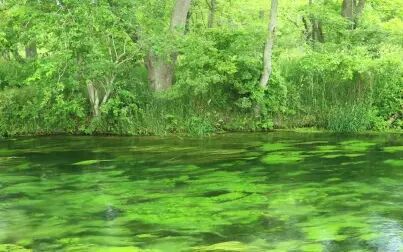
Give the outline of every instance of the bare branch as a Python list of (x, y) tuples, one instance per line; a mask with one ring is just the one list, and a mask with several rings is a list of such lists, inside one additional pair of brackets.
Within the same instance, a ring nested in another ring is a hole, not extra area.
[(60, 81), (64, 74), (68, 66), (67, 63), (66, 63), (61, 73), (59, 70), (59, 74), (57, 83), (60, 83)]
[(122, 61), (117, 63), (117, 66), (119, 66), (128, 61), (132, 60), (133, 58), (134, 57), (130, 57), (128, 58), (127, 58), (123, 60)]
[(116, 47), (115, 42), (113, 35), (111, 35), (113, 47), (115, 54), (116, 59), (118, 56)]
[(108, 47), (109, 54), (112, 62), (113, 62), (113, 58), (112, 51), (111, 47)]

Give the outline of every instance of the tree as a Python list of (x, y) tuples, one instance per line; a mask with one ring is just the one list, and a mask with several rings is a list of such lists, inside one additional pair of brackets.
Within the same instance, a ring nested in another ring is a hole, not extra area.
[(346, 18), (350, 21), (351, 21), (351, 28), (354, 29), (357, 25), (357, 21), (363, 10), (365, 8), (366, 0), (343, 0), (342, 7), (342, 16)]
[[(119, 72), (120, 67), (127, 62), (132, 60), (133, 58), (127, 51), (127, 46), (128, 40), (124, 41), (124, 45), (121, 45), (122, 48), (118, 48), (114, 36), (108, 34), (109, 36), (108, 41), (106, 45), (106, 50), (108, 51), (109, 57), (99, 57), (99, 55), (94, 56), (90, 55), (89, 59), (93, 60), (92, 64), (97, 67), (91, 71), (93, 74), (92, 76), (88, 76), (89, 78), (87, 82), (87, 89), (94, 117), (100, 116), (100, 110), (101, 106), (106, 104), (113, 93), (115, 89), (117, 79)], [(123, 51), (118, 52), (119, 49)], [(91, 69), (92, 67), (86, 68)]]
[(313, 1), (314, 0), (309, 0), (309, 8), (310, 14), (306, 16), (310, 18), (308, 18), (305, 16), (302, 16), (302, 21), (305, 29), (304, 33), (306, 37), (307, 41), (312, 42), (312, 46), (313, 45), (317, 42), (324, 43), (325, 41), (323, 30), (322, 23), (315, 15), (315, 13), (312, 13), (312, 7), (314, 6)]
[(37, 48), (35, 40), (33, 40), (28, 43), (28, 44), (25, 48), (25, 54), (27, 59), (33, 59), (37, 57)]
[[(276, 126), (313, 126), (334, 129), (372, 128), (402, 127), (401, 87), (402, 65), (399, 57), (402, 47), (401, 33), (403, 8), (399, 0), (377, 1), (351, 0), (300, 0), (296, 1), (240, 0), (223, 1), (219, 0), (150, 0), (144, 1), (122, 0), (58, 0), (42, 1), (0, 0), (0, 134), (49, 134), (57, 132), (76, 133), (158, 134), (171, 132), (188, 133), (197, 128), (209, 131), (228, 129), (260, 130)], [(174, 84), (174, 91), (155, 96), (152, 90), (161, 91), (169, 89)], [(276, 35), (277, 17), (281, 33), (281, 37)], [(371, 8), (362, 16), (366, 2)], [(286, 13), (276, 13), (279, 7)]]
[[(151, 49), (146, 60), (146, 64), (148, 71), (148, 76), (150, 83), (151, 88), (156, 91), (163, 91), (168, 89), (172, 86), (173, 82), (176, 60), (177, 62), (178, 53), (175, 51), (171, 53), (168, 56), (164, 55), (158, 55), (152, 50)], [(187, 18), (191, 5), (191, 0), (176, 0), (176, 1), (171, 17), (170, 23), (170, 27), (169, 31), (175, 36), (183, 34), (185, 26), (186, 26)]]
[(208, 5), (209, 9), (208, 24), (208, 28), (212, 28), (213, 27), (215, 22), (215, 18), (217, 6), (217, 1), (215, 0), (210, 0), (210, 3), (207, 2), (209, 6)]
[(272, 58), (274, 42), (275, 37), (276, 33), (277, 23), (277, 18), (278, 0), (272, 0), (271, 5), (270, 17), (268, 33), (264, 50), (263, 65), (263, 70), (260, 82), (260, 86), (263, 88), (267, 87), (269, 83), (272, 71)]

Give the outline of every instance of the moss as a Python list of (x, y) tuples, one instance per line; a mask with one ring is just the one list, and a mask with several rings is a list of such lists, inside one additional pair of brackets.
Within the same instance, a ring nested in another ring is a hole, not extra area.
[(266, 164), (292, 164), (302, 160), (303, 158), (300, 154), (299, 152), (285, 153), (279, 153), (275, 152), (268, 155), (262, 159), (262, 162)]
[(237, 241), (230, 241), (226, 242), (218, 243), (212, 245), (195, 247), (194, 248), (195, 251), (206, 252), (243, 252), (252, 251), (252, 248), (245, 244)]
[[(154, 251), (142, 249), (137, 247), (133, 247), (131, 246), (129, 247), (102, 247), (92, 248), (86, 249), (85, 247), (81, 248), (84, 249), (89, 252), (152, 252)], [(79, 247), (77, 251), (79, 251), (82, 249), (80, 248)], [(156, 252), (155, 250), (154, 252)]]
[(318, 243), (308, 243), (304, 244), (300, 247), (302, 251), (307, 252), (320, 252), (324, 250), (324, 248), (322, 244)]
[[(10, 243), (11, 239), (20, 246), (47, 251), (148, 251), (152, 252), (187, 251), (235, 251), (242, 249), (249, 251), (322, 251), (328, 241), (336, 242), (339, 250), (368, 249), (367, 245), (385, 233), (374, 221), (374, 214), (390, 219), (399, 219), (401, 191), (397, 190), (401, 183), (397, 169), (390, 169), (402, 165), (398, 158), (393, 159), (394, 155), (371, 150), (373, 144), (365, 151), (349, 151), (335, 139), (330, 139), (328, 143), (298, 144), (298, 137), (293, 137), (295, 142), (282, 142), (281, 138), (265, 150), (262, 143), (255, 139), (266, 139), (266, 135), (252, 136), (253, 144), (248, 148), (248, 138), (240, 143), (209, 139), (201, 143), (188, 143), (199, 147), (162, 151), (158, 146), (154, 148), (137, 148), (154, 151), (133, 153), (132, 147), (138, 143), (118, 141), (114, 146), (109, 139), (97, 141), (93, 146), (104, 146), (102, 152), (92, 153), (90, 144), (80, 148), (69, 147), (62, 152), (52, 153), (32, 153), (25, 158), (4, 161), (0, 170), (0, 225), (5, 227), (0, 234), (0, 242)], [(83, 160), (88, 166), (102, 164), (102, 169), (71, 169), (71, 164), (76, 160)], [(382, 225), (388, 225), (387, 221), (377, 220)], [(156, 145), (152, 140), (144, 145)], [(252, 156), (260, 159), (243, 160)], [(329, 154), (335, 157), (326, 159)], [(306, 142), (304, 136), (300, 142)]]
[(389, 147), (385, 147), (382, 149), (386, 152), (392, 153), (403, 152), (403, 146), (387, 146)]
[(343, 155), (339, 154), (331, 154), (322, 156), (324, 158), (332, 159), (335, 158), (343, 157)]
[(328, 144), (329, 142), (330, 141), (319, 140), (317, 141), (312, 141), (306, 142), (296, 143), (296, 145), (313, 145), (324, 144)]
[(262, 148), (264, 151), (268, 151), (270, 152), (284, 150), (289, 149), (292, 147), (288, 144), (284, 143), (270, 143), (268, 144), (264, 144)]
[(341, 232), (345, 228), (355, 228), (367, 230), (370, 230), (370, 225), (366, 223), (363, 218), (347, 214), (341, 214), (341, 215), (314, 217), (309, 220), (303, 224), (299, 224), (302, 228), (310, 240), (321, 241), (327, 241), (331, 240), (342, 241), (349, 237)]
[(33, 250), (25, 248), (21, 246), (13, 244), (0, 244), (0, 252), (30, 252)]
[(403, 160), (401, 159), (390, 159), (383, 162), (385, 163), (392, 166), (403, 167)]
[(296, 128), (292, 130), (293, 132), (304, 133), (321, 133), (326, 132), (325, 130), (313, 127), (306, 127), (304, 128)]
[(367, 162), (365, 161), (353, 161), (351, 162), (343, 162), (339, 165), (346, 166), (350, 166), (355, 165), (364, 164)]
[(82, 161), (74, 163), (73, 165), (80, 166), (85, 166), (90, 165), (97, 164), (103, 161), (99, 160), (84, 160), (86, 161)]
[(350, 154), (345, 154), (344, 156), (351, 158), (362, 157), (360, 156), (365, 156), (365, 154), (363, 153), (352, 153)]
[(352, 140), (350, 141), (346, 141), (340, 142), (340, 144), (345, 150), (349, 151), (353, 151), (363, 152), (367, 151), (370, 147), (372, 147), (376, 145), (376, 143), (368, 142), (364, 141)]
[(335, 151), (339, 149), (339, 147), (335, 145), (320, 145), (322, 146), (317, 146), (317, 149), (320, 151), (326, 152), (327, 151)]
[(356, 154), (358, 153), (346, 154), (341, 153), (337, 154), (332, 154), (324, 155), (321, 157), (330, 159), (344, 157), (354, 158), (366, 155), (364, 154), (360, 154), (362, 153)]

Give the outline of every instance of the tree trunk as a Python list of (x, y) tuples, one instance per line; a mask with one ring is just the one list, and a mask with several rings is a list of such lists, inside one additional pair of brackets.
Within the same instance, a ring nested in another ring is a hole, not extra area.
[(189, 33), (190, 29), (190, 25), (192, 17), (192, 13), (189, 9), (189, 11), (187, 15), (185, 29), (184, 33), (187, 34)]
[(208, 24), (208, 28), (212, 28), (214, 26), (215, 20), (215, 16), (217, 7), (217, 3), (216, 0), (210, 0), (209, 9)]
[[(172, 86), (174, 75), (175, 64), (177, 59), (177, 52), (173, 52), (169, 57), (164, 57), (159, 55), (155, 55), (151, 50), (146, 60), (146, 65), (148, 69), (148, 79), (149, 79), (151, 88), (155, 91), (164, 91), (168, 89)], [(175, 34), (184, 34), (184, 29), (186, 25), (187, 19), (191, 4), (191, 0), (176, 0), (175, 6), (172, 15), (170, 25), (170, 31)]]
[(272, 0), (271, 5), (269, 28), (265, 46), (264, 53), (263, 66), (264, 64), (262, 75), (260, 82), (260, 86), (263, 88), (267, 87), (269, 83), (272, 71), (272, 58), (274, 42), (276, 31), (277, 22), (277, 18), (278, 0)]
[(115, 77), (116, 76), (112, 76), (112, 78), (107, 79), (107, 83), (104, 83), (107, 85), (101, 85), (103, 90), (103, 92), (99, 86), (97, 87), (95, 86), (93, 81), (89, 81), (87, 85), (87, 90), (92, 110), (94, 117), (98, 117), (100, 114), (100, 108), (105, 104), (106, 104), (112, 92), (113, 88), (112, 88)]
[(356, 7), (355, 13), (354, 28), (353, 26), (354, 30), (358, 25), (358, 22), (361, 15), (365, 7), (366, 1), (367, 0), (359, 0), (359, 1)]
[(307, 41), (310, 41), (311, 39), (312, 34), (309, 28), (308, 22), (306, 18), (303, 16), (302, 15), (302, 19), (304, 27), (305, 31), (304, 29), (304, 34)]
[(168, 89), (171, 87), (173, 80), (174, 67), (174, 63), (164, 59), (160, 56), (156, 56), (153, 52), (150, 52), (146, 60), (146, 64), (148, 71), (148, 77), (151, 88), (155, 91), (163, 91)]
[(170, 26), (171, 31), (184, 27), (186, 25), (186, 21), (188, 13), (190, 9), (191, 4), (191, 0), (177, 0), (172, 14)]
[(100, 101), (99, 97), (99, 93), (97, 89), (92, 82), (89, 82), (87, 85), (87, 89), (93, 113), (94, 117), (98, 117), (100, 113), (99, 109)]
[(353, 21), (354, 17), (354, 12), (355, 0), (343, 0), (342, 9), (342, 16), (352, 21)]
[(350, 21), (351, 21), (351, 28), (354, 29), (357, 27), (358, 19), (359, 17), (362, 13), (365, 7), (366, 1), (367, 0), (343, 0), (342, 9), (342, 16), (346, 18)]
[[(309, 16), (310, 26), (309, 28), (308, 21), (304, 18), (306, 17), (302, 17), (305, 29), (305, 31), (306, 37), (308, 41), (310, 40), (314, 46), (316, 41), (323, 43), (324, 43), (325, 39), (323, 33), (322, 22), (316, 19), (314, 15)], [(313, 2), (312, 0), (309, 0), (309, 6), (312, 6)]]
[(366, 2), (366, 0), (359, 0), (359, 1), (356, 8), (356, 16), (357, 16), (361, 15), (363, 10), (364, 10)]
[(37, 56), (37, 48), (36, 43), (35, 41), (31, 41), (25, 48), (25, 55), (27, 59), (35, 59)]
[(313, 29), (314, 37), (313, 35), (315, 41), (320, 41), (318, 42), (324, 43), (324, 38), (322, 26), (321, 22), (317, 20), (313, 20)]

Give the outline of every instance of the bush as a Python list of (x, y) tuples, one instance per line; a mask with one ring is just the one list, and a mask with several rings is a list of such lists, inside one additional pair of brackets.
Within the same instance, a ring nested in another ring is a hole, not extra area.
[(78, 133), (80, 125), (84, 124), (86, 115), (85, 110), (85, 103), (83, 97), (78, 94), (71, 96), (66, 94), (62, 86), (58, 88), (41, 88), (28, 86), (21, 88), (13, 88), (7, 89), (0, 93), (0, 135), (7, 135), (45, 134), (64, 133)]

